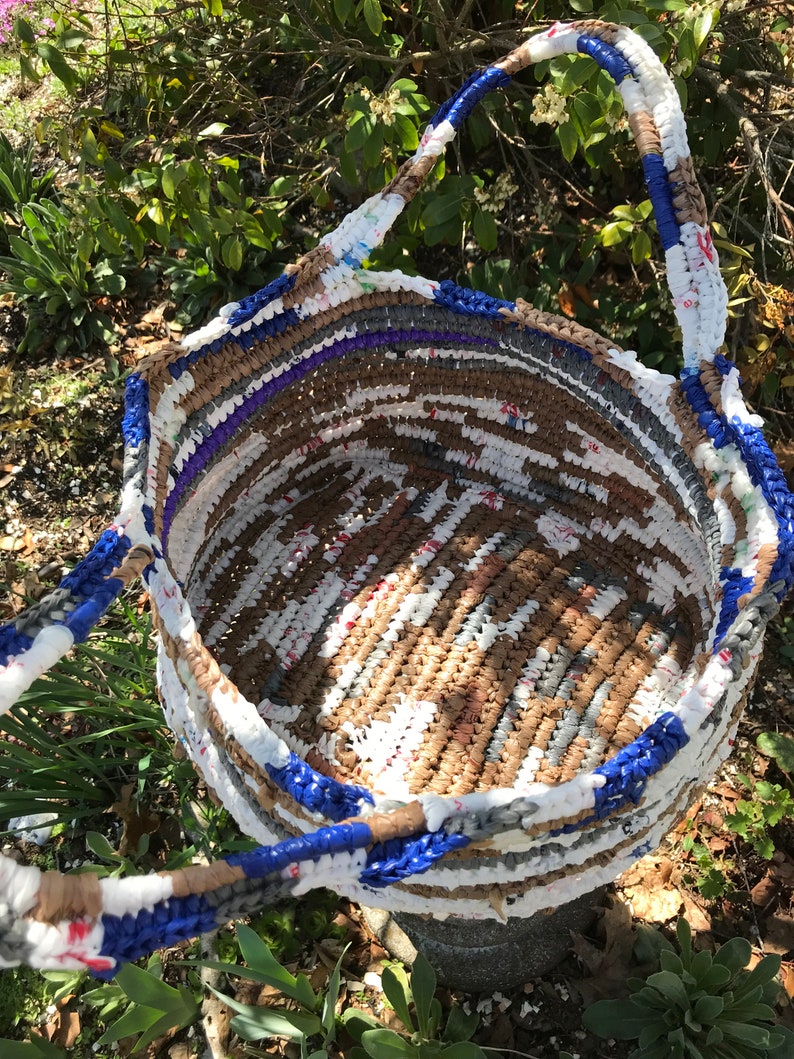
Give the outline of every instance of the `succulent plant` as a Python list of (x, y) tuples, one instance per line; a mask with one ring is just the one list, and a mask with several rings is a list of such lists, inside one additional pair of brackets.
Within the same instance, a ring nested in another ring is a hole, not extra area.
[(588, 1007), (583, 1020), (585, 1027), (600, 1037), (639, 1041), (631, 1059), (790, 1059), (794, 1054), (794, 1034), (785, 1028), (776, 1026), (773, 1004), (780, 986), (774, 981), (780, 965), (780, 956), (767, 955), (751, 970), (745, 970), (751, 954), (751, 946), (744, 938), (732, 938), (714, 954), (707, 951), (693, 952), (690, 926), (684, 918), (676, 924), (679, 953), (667, 948), (660, 953), (661, 969), (644, 980), (630, 978), (631, 997), (627, 1000), (602, 1000)]

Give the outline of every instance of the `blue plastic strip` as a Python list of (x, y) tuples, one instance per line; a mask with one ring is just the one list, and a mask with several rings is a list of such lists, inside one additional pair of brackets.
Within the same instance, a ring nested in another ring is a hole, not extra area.
[[(443, 280), (434, 293), (435, 302), (460, 315), (475, 316), (496, 320), (508, 324), (501, 310), (506, 309), (513, 312), (517, 309), (515, 303), (493, 297), (475, 289), (462, 288), (450, 280)], [(555, 349), (566, 350), (573, 353), (581, 360), (593, 360), (590, 352), (572, 343), (557, 339), (555, 343)], [(546, 333), (528, 328), (526, 329), (546, 338), (550, 337)]]
[[(760, 429), (733, 416), (730, 422), (724, 415), (716, 412), (698, 374), (682, 373), (681, 388), (690, 406), (697, 415), (699, 424), (718, 448), (734, 443), (739, 450), (753, 484), (759, 488), (775, 514), (778, 524), (778, 557), (770, 573), (770, 583), (784, 581), (784, 587), (778, 595), (781, 600), (794, 583), (794, 496), (789, 490), (784, 476)], [(720, 371), (725, 375), (733, 366), (723, 357), (720, 362)], [(719, 640), (713, 649), (719, 651)]]
[(311, 812), (321, 813), (335, 822), (357, 815), (362, 810), (362, 803), (374, 804), (373, 796), (365, 788), (350, 784), (344, 784), (330, 777), (321, 774), (292, 752), (288, 764), (278, 769), (268, 765), (266, 770), (274, 782), (300, 805)]
[(29, 636), (18, 631), (13, 623), (0, 626), (0, 666), (6, 666), (10, 659), (29, 649), (33, 643), (33, 639)]
[(100, 589), (111, 571), (120, 564), (132, 544), (126, 535), (119, 535), (114, 529), (105, 530), (91, 550), (60, 583), (59, 588), (68, 589), (76, 599), (86, 599)]
[(456, 93), (440, 107), (431, 120), (428, 129), (436, 128), (443, 120), (447, 120), (458, 130), (479, 101), (492, 91), (511, 83), (512, 77), (503, 70), (493, 66), (472, 74)]
[(603, 818), (620, 809), (629, 802), (637, 804), (643, 796), (648, 779), (673, 759), (679, 750), (690, 741), (679, 718), (669, 711), (661, 716), (630, 744), (622, 749), (611, 759), (595, 769), (593, 773), (607, 777), (604, 786), (595, 790), (595, 800), (594, 813), (589, 819), (566, 826), (553, 834), (566, 833), (577, 830), (589, 822)]
[(125, 390), (125, 410), (122, 422), (122, 431), (125, 449), (137, 449), (142, 443), (150, 441), (149, 403), (149, 389), (148, 382), (138, 373), (133, 373), (126, 379)]
[(291, 864), (317, 859), (321, 856), (352, 851), (366, 847), (372, 843), (372, 834), (368, 826), (363, 822), (350, 823), (323, 828), (316, 832), (289, 839), (272, 846), (264, 846), (252, 851), (232, 855), (225, 860), (230, 865), (241, 868), (249, 879), (261, 879), (276, 871), (282, 871)]
[[(70, 629), (76, 641), (84, 641), (92, 628), (123, 589), (124, 584), (120, 579), (107, 576), (119, 565), (131, 546), (129, 538), (112, 530), (106, 530), (88, 554), (60, 583), (59, 588), (68, 590), (77, 605), (67, 616), (65, 620), (51, 623), (63, 625)], [(33, 638), (16, 630), (13, 622), (0, 627), (0, 665), (5, 665), (11, 657), (21, 654), (32, 646)]]
[(661, 155), (649, 154), (641, 157), (646, 184), (653, 207), (657, 228), (665, 252), (680, 242), (680, 228), (678, 224), (672, 199), (672, 187), (669, 180), (669, 175)]
[(440, 282), (434, 293), (435, 302), (461, 315), (476, 316), (505, 321), (501, 310), (506, 309), (514, 312), (516, 307), (514, 302), (496, 298), (478, 290), (460, 287), (451, 280), (445, 280)]
[(297, 279), (297, 271), (290, 274), (284, 273), (263, 288), (249, 296), (242, 298), (238, 303), (238, 307), (228, 320), (228, 326), (232, 328), (236, 327), (247, 321), (268, 304), (282, 296), (294, 287)]
[[(153, 909), (123, 916), (102, 915), (104, 936), (99, 958), (88, 963), (93, 975), (99, 978), (111, 979), (119, 968), (106, 966), (109, 959), (125, 964), (157, 949), (197, 936), (218, 926), (215, 904), (200, 894), (180, 898), (175, 897), (157, 904)], [(289, 839), (272, 846), (266, 846), (226, 858), (227, 864), (242, 868), (248, 879), (262, 879), (289, 866), (330, 854), (350, 852), (370, 845), (372, 838), (370, 828), (363, 822), (352, 822), (322, 829), (314, 833)]]
[(260, 324), (254, 325), (234, 336), (224, 335), (210, 343), (195, 350), (179, 358), (170, 364), (168, 369), (172, 379), (177, 380), (192, 365), (207, 356), (219, 351), (231, 341), (244, 352), (256, 343), (283, 333), (289, 327), (299, 322), (295, 309), (288, 309), (268, 320), (263, 320)]
[(159, 948), (172, 945), (215, 929), (218, 925), (214, 909), (203, 897), (191, 895), (183, 898), (174, 898), (158, 904), (152, 909), (122, 916), (106, 915), (102, 916), (103, 942), (99, 958), (88, 962), (89, 968), (95, 977), (106, 980), (111, 979), (117, 974), (119, 967), (106, 967), (107, 958), (113, 959), (119, 964), (128, 963)]
[(716, 644), (720, 643), (738, 614), (740, 597), (751, 591), (754, 583), (754, 578), (750, 576), (743, 576), (743, 571), (739, 568), (721, 567), (721, 581), (723, 594), (716, 633)]
[(633, 70), (627, 60), (612, 46), (597, 38), (589, 37), (583, 34), (578, 38), (577, 49), (580, 53), (588, 55), (619, 84), (625, 79), (634, 76)]
[(397, 839), (373, 847), (367, 859), (367, 866), (359, 877), (361, 883), (377, 888), (381, 888), (413, 875), (424, 873), (448, 852), (465, 848), (471, 841), (468, 836), (460, 834), (448, 834), (442, 830), (435, 832)]

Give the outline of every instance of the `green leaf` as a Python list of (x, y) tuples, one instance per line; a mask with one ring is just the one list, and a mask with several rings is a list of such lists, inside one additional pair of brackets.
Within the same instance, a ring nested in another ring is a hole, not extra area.
[(392, 1030), (384, 1028), (366, 1031), (362, 1036), (361, 1042), (367, 1053), (373, 1059), (415, 1059), (416, 1051), (409, 1043)]
[[(638, 963), (655, 963), (659, 961), (663, 953), (671, 951), (670, 943), (659, 930), (647, 924), (640, 923), (638, 926), (633, 950), (633, 954)], [(579, 283), (587, 281), (576, 278)]]
[(180, 1005), (181, 999), (179, 991), (151, 973), (133, 964), (124, 965), (115, 977), (115, 981), (123, 990), (130, 1000), (139, 1005), (145, 1005), (155, 1009), (160, 1013), (173, 1010)]
[(367, 1011), (361, 1009), (350, 1007), (341, 1014), (340, 1018), (347, 1031), (354, 1040), (359, 1041), (364, 1032), (370, 1029), (377, 1028), (382, 1028), (382, 1023)]
[(725, 966), (718, 964), (712, 964), (708, 971), (699, 976), (698, 981), (699, 987), (704, 990), (712, 993), (728, 983), (732, 976), (731, 971)]
[(381, 980), (384, 993), (398, 1017), (409, 1032), (413, 1032), (415, 1028), (410, 1012), (411, 990), (406, 972), (402, 966), (389, 966), (384, 969)]
[(74, 92), (78, 84), (77, 78), (62, 53), (50, 43), (43, 41), (39, 41), (35, 48), (38, 54), (49, 66), (53, 73), (66, 87), (70, 92)]
[(768, 954), (762, 958), (752, 970), (743, 974), (733, 990), (733, 998), (735, 1003), (742, 1002), (750, 998), (753, 992), (766, 985), (773, 980), (779, 971), (781, 963), (781, 957), (777, 954)]
[[(297, 979), (278, 962), (269, 948), (249, 926), (241, 923), (236, 929), (241, 952), (246, 963), (250, 969), (257, 972), (257, 981), (262, 981), (279, 989), (288, 996), (300, 1002), (305, 1002), (305, 995), (302, 1001), (301, 994), (303, 990), (299, 991)], [(313, 995), (315, 1006), (320, 999)]]
[(750, 943), (744, 938), (734, 937), (719, 948), (713, 958), (714, 964), (725, 966), (731, 971), (735, 973), (745, 968), (750, 959), (752, 950)]
[(560, 89), (563, 95), (567, 96), (586, 83), (598, 69), (597, 65), (594, 60), (586, 56), (575, 56), (573, 61), (565, 72)]
[(36, 36), (32, 26), (27, 20), (18, 15), (14, 22), (14, 34), (24, 43), (32, 45), (36, 40)]
[(302, 1036), (309, 1036), (322, 1031), (321, 1019), (315, 1014), (302, 1011), (275, 1010), (263, 1007), (245, 1005), (211, 987), (209, 987), (221, 1001), (237, 1014), (232, 1021), (232, 1029), (247, 1040), (258, 1040), (267, 1036), (283, 1036), (298, 1040)]
[(439, 227), (454, 219), (459, 219), (461, 214), (461, 201), (458, 194), (454, 192), (449, 192), (442, 194), (433, 194), (428, 200), (422, 212), (421, 218), (423, 223), (428, 227)]
[(231, 236), (226, 239), (222, 245), (221, 254), (223, 262), (231, 271), (239, 271), (242, 266), (243, 262), (244, 251), (242, 242), (237, 236)]
[[(277, 1036), (295, 1040), (301, 1040), (318, 1032), (322, 1029), (319, 1018), (296, 1012), (277, 1011), (262, 1007), (251, 1007), (231, 1018), (230, 1026), (238, 1036), (247, 1041), (257, 1041), (263, 1038)], [(221, 998), (228, 1002), (227, 998)]]
[(431, 1008), (435, 993), (437, 982), (436, 975), (431, 965), (421, 953), (417, 953), (412, 968), (410, 981), (416, 1016), (419, 1031), (426, 1037), (432, 1037), (429, 1027)]
[(86, 227), (80, 234), (76, 243), (76, 251), (78, 258), (87, 265), (90, 261), (95, 247), (95, 243), (92, 231)]
[(662, 970), (648, 977), (646, 981), (648, 986), (656, 989), (673, 1003), (678, 1005), (685, 1010), (689, 1005), (687, 990), (685, 984), (679, 976), (672, 972)]
[(742, 1041), (759, 1048), (765, 1048), (769, 1040), (769, 1028), (760, 1027), (740, 1022), (735, 1022), (722, 1018), (719, 1024), (725, 1038)]
[(181, 1029), (193, 1022), (199, 1015), (199, 1008), (190, 990), (183, 985), (179, 990), (182, 997), (182, 1005), (164, 1013), (161, 1017), (151, 1024), (147, 1031), (143, 1033), (136, 1043), (134, 1051), (141, 1051), (158, 1038), (175, 1028)]
[(621, 245), (626, 239), (632, 231), (633, 226), (630, 222), (623, 220), (609, 222), (603, 226), (600, 232), (600, 241), (605, 247)]
[(132, 51), (117, 47), (111, 47), (109, 53), (109, 59), (111, 64), (118, 65), (130, 65), (138, 62), (138, 57)]
[(470, 1041), (461, 1041), (447, 1044), (441, 1049), (440, 1054), (445, 1059), (486, 1059), (485, 1054), (480, 1046)]
[(640, 264), (651, 257), (652, 247), (650, 238), (645, 231), (640, 230), (635, 233), (632, 242), (632, 260), (635, 265)]
[(167, 165), (163, 170), (161, 178), (161, 185), (164, 193), (169, 200), (174, 200), (177, 183), (175, 168), (171, 165)]
[(444, 1033), (444, 1040), (451, 1042), (461, 1042), (468, 1041), (474, 1033), (480, 1021), (476, 1011), (472, 1011), (467, 1015), (458, 1003), (452, 1003)]
[(239, 190), (226, 181), (220, 180), (217, 183), (217, 187), (221, 194), (231, 203), (236, 205), (240, 203), (241, 196)]
[(363, 145), (363, 157), (364, 165), (371, 170), (379, 164), (384, 141), (384, 126), (380, 124), (375, 124)]
[(637, 1038), (648, 1021), (649, 1015), (639, 1004), (618, 1000), (601, 1000), (589, 1006), (584, 1012), (582, 1018), (583, 1026), (600, 1037), (627, 1040)]
[(197, 139), (202, 140), (221, 136), (225, 130), (229, 127), (228, 123), (218, 121), (207, 126), (197, 134)]
[(68, 28), (58, 36), (58, 43), (60, 47), (68, 51), (79, 48), (88, 37), (88, 34), (75, 28)]
[(23, 77), (34, 83), (41, 82), (41, 77), (26, 54), (20, 53), (19, 57), (20, 69)]
[(711, 31), (714, 21), (714, 15), (715, 9), (706, 5), (697, 16), (694, 22), (693, 31), (695, 42), (699, 50), (703, 44)]
[(4, 1059), (68, 1059), (68, 1054), (43, 1038), (33, 1036), (28, 1042), (5, 1039), (0, 1039), (1, 1052)]
[[(339, 996), (341, 981), (341, 967), (343, 959), (348, 947), (347, 945), (339, 958), (329, 978), (322, 1005), (320, 1015), (322, 1026), (326, 1034), (326, 1041), (332, 1040), (335, 1023), (335, 1010)], [(311, 987), (307, 979), (302, 975), (298, 977), (304, 979), (311, 993)]]
[(98, 1044), (110, 1044), (123, 1038), (144, 1033), (161, 1018), (161, 1012), (147, 1006), (131, 1005), (120, 1018), (113, 1022), (97, 1041)]
[(559, 125), (556, 130), (556, 134), (560, 143), (563, 155), (567, 162), (571, 162), (575, 156), (579, 142), (579, 138), (572, 122), (568, 120)]
[(347, 21), (352, 13), (354, 4), (352, 0), (334, 0), (334, 11), (339, 21), (344, 25)]
[(86, 845), (90, 852), (104, 860), (118, 863), (119, 858), (117, 851), (112, 846), (105, 836), (95, 831), (88, 831), (85, 837)]
[[(106, 275), (98, 277), (101, 281), (98, 285), (101, 289), (101, 293), (106, 296), (115, 297), (121, 294), (126, 289), (126, 279), (121, 273), (112, 272)], [(95, 271), (95, 277), (97, 276)]]
[(365, 20), (370, 31), (376, 36), (380, 35), (385, 18), (379, 0), (364, 0), (363, 5), (363, 12)]
[(498, 231), (496, 221), (492, 213), (479, 209), (475, 213), (473, 220), (473, 228), (475, 237), (482, 249), (490, 252), (496, 249), (498, 242)]

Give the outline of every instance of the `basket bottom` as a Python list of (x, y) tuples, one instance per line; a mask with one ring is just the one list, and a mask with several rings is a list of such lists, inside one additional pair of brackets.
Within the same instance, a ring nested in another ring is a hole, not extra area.
[(264, 510), (239, 542), (225, 576), (194, 585), (191, 603), (205, 641), (242, 692), (286, 743), (319, 771), (398, 800), (425, 791), (453, 795), (505, 786), (531, 791), (533, 783), (557, 784), (596, 767), (634, 739), (665, 707), (671, 688), (691, 660), (697, 609), (684, 593), (662, 611), (637, 569), (649, 569), (653, 561), (633, 539), (577, 535), (570, 524), (530, 497), (506, 496), (483, 483), (423, 467), (391, 472), (382, 465), (352, 462), (318, 474), (289, 505)]

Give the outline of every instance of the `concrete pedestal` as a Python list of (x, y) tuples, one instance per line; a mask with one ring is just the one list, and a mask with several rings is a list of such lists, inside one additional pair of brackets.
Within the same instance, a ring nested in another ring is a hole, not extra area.
[(440, 982), (467, 992), (513, 991), (529, 979), (548, 972), (558, 965), (571, 950), (571, 932), (584, 932), (594, 922), (604, 888), (548, 912), (538, 913), (528, 918), (508, 918), (506, 922), (494, 920), (472, 920), (451, 916), (444, 920), (407, 913), (390, 913), (370, 908), (362, 909), (366, 921), (384, 947), (393, 955), (407, 964), (411, 964), (418, 949), (435, 969)]

